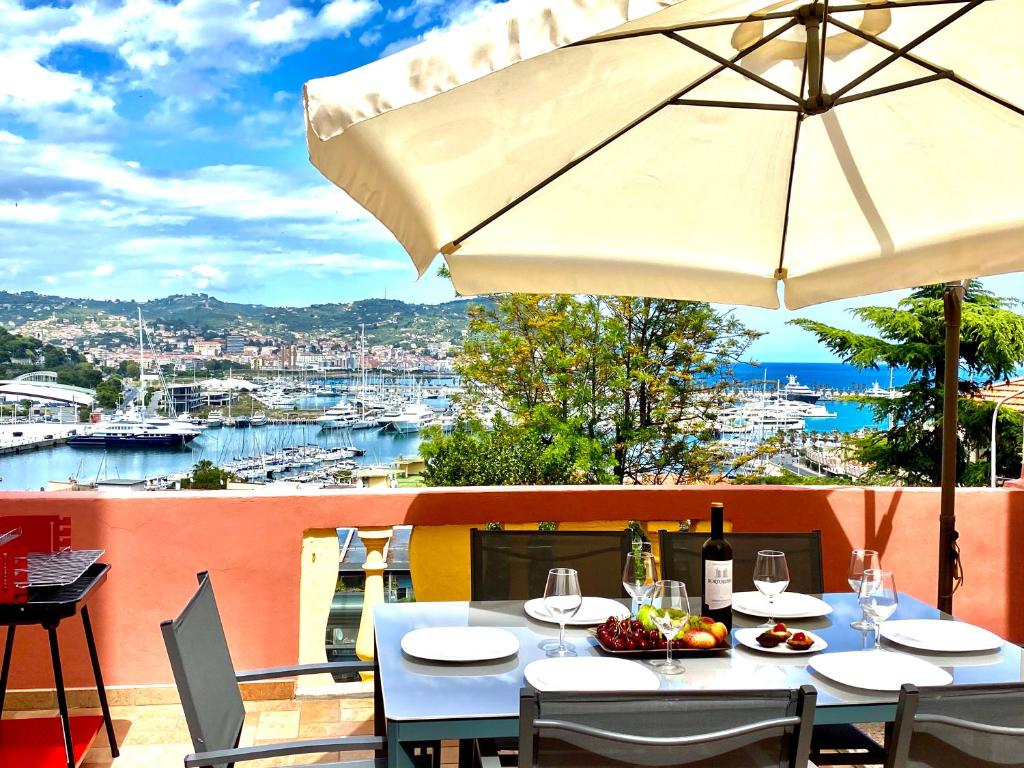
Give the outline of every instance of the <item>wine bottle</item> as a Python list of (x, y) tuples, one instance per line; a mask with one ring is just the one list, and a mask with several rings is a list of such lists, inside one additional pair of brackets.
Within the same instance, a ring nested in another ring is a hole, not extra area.
[(704, 543), (702, 549), (702, 615), (710, 617), (724, 624), (731, 630), (732, 614), (733, 569), (733, 549), (724, 536), (724, 505), (717, 502), (711, 504), (711, 536)]

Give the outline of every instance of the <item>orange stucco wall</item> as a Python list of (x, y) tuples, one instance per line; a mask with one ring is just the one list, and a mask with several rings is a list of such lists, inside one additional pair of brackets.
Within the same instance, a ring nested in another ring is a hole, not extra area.
[[(856, 545), (880, 549), (885, 564), (896, 571), (899, 588), (927, 601), (935, 600), (938, 494), (935, 489), (720, 487), (620, 488), (616, 487), (444, 489), (344, 492), (291, 496), (183, 493), (147, 494), (117, 498), (81, 493), (0, 493), (0, 514), (60, 514), (72, 517), (75, 548), (103, 548), (113, 568), (108, 582), (90, 605), (107, 685), (165, 684), (171, 681), (158, 623), (176, 614), (194, 588), (196, 571), (210, 570), (236, 665), (239, 669), (295, 662), (298, 654), (299, 569), (302, 534), (305, 529), (360, 525), (475, 523), (501, 521), (622, 519), (665, 520), (705, 517), (710, 501), (723, 500), (737, 530), (822, 530), (827, 589), (844, 591), (848, 551)], [(969, 489), (958, 492), (958, 520), (967, 581), (955, 600), (957, 614), (1017, 641), (1024, 640), (1024, 558), (1024, 491)], [(12, 672), (11, 688), (52, 688), (45, 636), (38, 628), (19, 629)], [(63, 622), (60, 631), (68, 687), (92, 684), (79, 620)]]

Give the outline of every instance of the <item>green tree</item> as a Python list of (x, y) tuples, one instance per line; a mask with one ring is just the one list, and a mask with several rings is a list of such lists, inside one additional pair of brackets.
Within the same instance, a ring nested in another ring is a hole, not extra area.
[[(427, 486), (529, 485), (568, 484), (581, 482), (585, 477), (589, 462), (584, 458), (586, 445), (583, 441), (558, 441), (527, 427), (511, 424), (498, 414), (489, 430), (476, 420), (461, 419), (447, 436), (436, 426), (424, 430), (421, 452), (426, 464), (422, 479)], [(584, 457), (576, 452), (584, 447)]]
[(466, 388), (465, 403), (470, 406), (486, 403), (508, 412), (510, 423), (572, 457), (580, 482), (661, 482), (673, 475), (687, 483), (706, 479), (731, 460), (713, 439), (714, 420), (732, 382), (732, 367), (759, 334), (705, 303), (642, 298), (507, 294), (496, 299), (493, 305), (471, 307), (469, 334), (456, 365)]
[(103, 378), (102, 372), (94, 366), (85, 362), (66, 364), (57, 368), (57, 379), (59, 383), (90, 389), (97, 387)]
[[(919, 288), (895, 307), (872, 306), (850, 310), (856, 317), (873, 327), (878, 335), (857, 333), (803, 318), (791, 322), (811, 333), (843, 360), (860, 368), (875, 368), (879, 362), (909, 368), (912, 377), (895, 399), (860, 398), (872, 408), (879, 422), (892, 418), (892, 428), (869, 435), (857, 443), (858, 458), (870, 467), (870, 479), (938, 486), (941, 478), (941, 424), (944, 382), (944, 358), (943, 285), (931, 285)], [(962, 438), (958, 441), (958, 481), (978, 484), (987, 474), (992, 404), (973, 398), (981, 387), (1012, 375), (1024, 362), (1024, 317), (1012, 310), (1014, 302), (993, 295), (975, 281), (966, 290), (962, 311), (959, 405)], [(997, 452), (1001, 472), (1019, 472), (1020, 432), (1018, 415), (1001, 415), (1002, 449)]]
[(232, 473), (216, 467), (211, 460), (203, 459), (195, 464), (190, 477), (181, 480), (181, 489), (202, 490), (222, 490), (226, 488), (228, 482), (236, 479)]
[(139, 366), (137, 362), (130, 360), (122, 360), (118, 365), (117, 371), (121, 378), (134, 379), (139, 379)]
[(122, 386), (122, 380), (116, 376), (110, 376), (99, 383), (96, 388), (96, 393), (97, 403), (104, 408), (113, 408), (117, 406), (121, 398)]

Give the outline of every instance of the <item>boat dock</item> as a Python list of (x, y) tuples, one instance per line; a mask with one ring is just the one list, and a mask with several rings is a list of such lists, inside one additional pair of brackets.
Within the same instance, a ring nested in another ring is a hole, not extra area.
[(0, 424), (0, 455), (17, 454), (52, 447), (66, 443), (70, 432), (83, 425), (78, 424), (44, 423), (14, 423)]

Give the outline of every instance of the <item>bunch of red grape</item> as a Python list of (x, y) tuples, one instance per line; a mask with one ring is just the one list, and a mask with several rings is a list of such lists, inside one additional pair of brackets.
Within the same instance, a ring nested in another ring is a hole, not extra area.
[[(606, 648), (616, 651), (647, 650), (666, 649), (666, 642), (663, 636), (656, 630), (645, 630), (639, 621), (627, 618), (620, 620), (613, 616), (609, 616), (607, 620), (596, 629), (596, 635), (600, 643)], [(673, 647), (682, 647), (681, 641), (673, 640)]]

